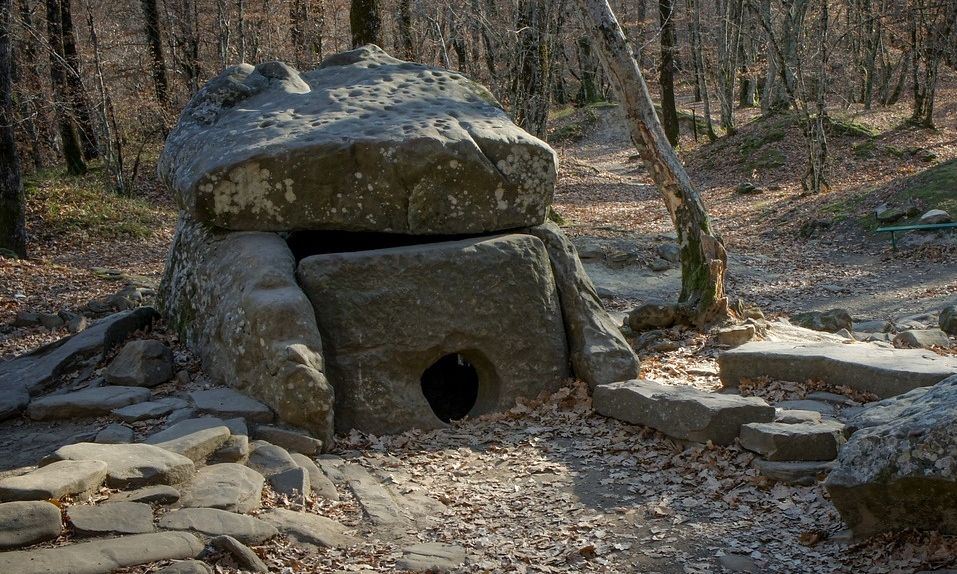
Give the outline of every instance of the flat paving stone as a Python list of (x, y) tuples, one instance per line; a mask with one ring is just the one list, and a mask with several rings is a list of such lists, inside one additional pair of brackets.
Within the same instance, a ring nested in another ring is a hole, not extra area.
[(297, 543), (318, 547), (333, 547), (338, 548), (351, 546), (359, 543), (359, 540), (346, 534), (347, 528), (337, 521), (315, 514), (279, 508), (273, 508), (259, 516), (264, 520), (276, 527), (279, 531)]
[(120, 492), (112, 496), (110, 500), (120, 502), (118, 501), (138, 502), (148, 504), (167, 505), (175, 503), (180, 499), (181, 495), (177, 489), (168, 485), (156, 485), (144, 487), (130, 492)]
[(224, 425), (222, 420), (217, 418), (196, 418), (182, 421), (148, 437), (144, 442), (189, 458), (195, 462), (199, 462), (204, 460), (226, 442), (230, 435), (229, 429)]
[(102, 504), (90, 505), (75, 505), (68, 508), (67, 515), (73, 525), (75, 534), (79, 536), (94, 536), (150, 533), (154, 531), (152, 507), (148, 504), (136, 502), (107, 502)]
[(861, 391), (873, 393), (882, 398), (899, 395), (918, 387), (934, 385), (957, 372), (957, 358), (942, 356), (927, 350), (881, 348), (871, 344), (804, 343), (762, 341), (748, 343), (719, 355), (718, 360), (721, 382), (726, 387), (736, 387), (742, 379), (769, 377), (773, 379), (802, 382), (811, 379), (848, 387)]
[(459, 567), (465, 562), (466, 556), (465, 549), (459, 546), (433, 542), (413, 545), (402, 549), (403, 556), (396, 561), (396, 568), (400, 570), (407, 570), (417, 572), (448, 572)]
[(255, 430), (255, 438), (259, 440), (263, 440), (275, 445), (282, 447), (291, 453), (294, 452), (308, 455), (312, 455), (322, 451), (323, 444), (321, 440), (313, 437), (303, 432), (286, 429), (269, 425), (258, 425)]
[[(62, 523), (60, 511), (58, 507), (46, 501), (17, 501), (0, 504), (0, 549), (18, 548), (57, 538), (62, 530)], [(0, 572), (20, 572), (12, 568), (4, 568), (0, 566)], [(0, 565), (4, 562), (0, 558)]]
[(242, 513), (251, 511), (260, 507), (262, 490), (265, 481), (263, 475), (250, 468), (236, 463), (224, 463), (204, 467), (199, 470), (186, 490), (181, 502), (183, 507), (202, 508), (213, 508)]
[(599, 414), (634, 424), (648, 426), (674, 438), (699, 442), (711, 442), (721, 445), (731, 444), (737, 437), (742, 424), (754, 422), (770, 422), (775, 417), (775, 409), (759, 398), (709, 392), (689, 386), (666, 385), (648, 380), (634, 380), (596, 386), (592, 403)]
[(182, 561), (177, 561), (159, 570), (154, 574), (212, 574), (212, 570), (203, 562), (196, 560), (186, 560)]
[(89, 459), (88, 461), (61, 461), (36, 469), (26, 474), (0, 480), (0, 500), (5, 501), (40, 500), (58, 499), (70, 495), (89, 493), (97, 489), (105, 480), (107, 473), (107, 463)]
[(78, 391), (41, 397), (33, 400), (27, 408), (27, 416), (34, 420), (49, 420), (101, 416), (109, 414), (115, 409), (149, 400), (152, 392), (148, 389), (138, 387), (104, 386), (85, 389)]
[(290, 453), (291, 458), (302, 468), (306, 470), (309, 476), (309, 480), (312, 491), (317, 496), (333, 501), (339, 501), (340, 497), (335, 485), (325, 474), (311, 458), (299, 453)]
[(278, 530), (273, 526), (257, 518), (217, 509), (205, 508), (186, 508), (172, 511), (160, 517), (158, 524), (160, 528), (170, 530), (189, 530), (209, 536), (229, 535), (246, 544), (260, 544), (278, 534)]
[(134, 435), (134, 431), (130, 428), (120, 424), (113, 423), (103, 428), (95, 435), (94, 442), (101, 444), (126, 444), (132, 442)]
[(272, 421), (274, 417), (273, 412), (264, 404), (229, 388), (218, 388), (208, 390), (191, 392), (190, 396), (199, 411), (223, 418), (241, 417), (248, 421), (268, 423)]
[(162, 532), (127, 536), (118, 538), (99, 540), (50, 548), (0, 553), (0, 572), (22, 574), (108, 574), (118, 569), (165, 560), (194, 558), (203, 551), (204, 545), (195, 535), (183, 532)]
[(770, 461), (828, 461), (836, 458), (840, 447), (846, 442), (843, 424), (832, 419), (816, 423), (799, 423), (795, 424), (777, 423), (754, 423), (746, 424), (741, 427), (740, 444), (745, 448), (760, 454)]
[(163, 402), (153, 401), (141, 402), (116, 409), (111, 412), (125, 422), (133, 422), (164, 417), (174, 410), (173, 406)]
[(131, 489), (154, 484), (179, 484), (191, 478), (195, 471), (194, 463), (190, 459), (155, 446), (144, 444), (120, 444), (104, 445), (93, 443), (79, 443), (58, 448), (50, 458), (54, 460), (100, 460), (108, 464), (107, 485), (113, 488)]

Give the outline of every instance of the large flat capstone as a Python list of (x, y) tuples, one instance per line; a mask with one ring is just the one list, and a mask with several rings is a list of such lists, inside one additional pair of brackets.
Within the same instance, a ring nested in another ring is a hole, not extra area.
[[(423, 391), (425, 370), (438, 366), (436, 395), (453, 400), (470, 373), (478, 379), (472, 406), (463, 413), (473, 415), (510, 408), (517, 397), (534, 397), (544, 390), (557, 388), (569, 374), (569, 361), (560, 306), (548, 256), (542, 242), (533, 236), (516, 234), (366, 251), (309, 256), (301, 261), (297, 275), (313, 306), (322, 337), (328, 377), (335, 388), (335, 421), (337, 430), (354, 428), (378, 434), (398, 432), (414, 427), (435, 428), (444, 424)], [(452, 373), (442, 384), (444, 372)]]
[(957, 372), (957, 358), (942, 356), (927, 350), (882, 348), (867, 344), (842, 344), (775, 342), (752, 342), (722, 353), (718, 359), (721, 381), (725, 387), (736, 387), (742, 379), (756, 379), (762, 377), (801, 382), (808, 380), (819, 380), (835, 385), (843, 385), (862, 391), (873, 393), (881, 398), (902, 394), (915, 388), (934, 384)]
[(630, 423), (651, 427), (671, 437), (698, 442), (711, 441), (716, 444), (725, 445), (733, 443), (743, 424), (773, 421), (775, 414), (774, 408), (758, 397), (745, 397), (708, 392), (689, 386), (675, 386), (639, 379), (596, 386), (593, 396), (594, 409), (600, 414)]
[(179, 205), (197, 220), (230, 230), (334, 229), (348, 231), (383, 231), (418, 234), (480, 233), (541, 224), (552, 197), (556, 171), (555, 151), (516, 126), (486, 89), (455, 72), (398, 60), (371, 45), (325, 59), (318, 69), (301, 73), (280, 62), (231, 66), (201, 89), (188, 105), (167, 141), (159, 166), (160, 175), (176, 195)]

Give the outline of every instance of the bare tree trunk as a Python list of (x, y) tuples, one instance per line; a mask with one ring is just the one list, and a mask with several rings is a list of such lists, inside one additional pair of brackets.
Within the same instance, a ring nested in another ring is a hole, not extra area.
[(698, 193), (679, 159), (665, 137), (643, 77), (622, 30), (606, 0), (577, 0), (584, 13), (588, 30), (625, 111), (633, 142), (648, 170), (652, 175), (676, 228), (681, 251), (682, 287), (678, 302), (679, 317), (683, 321), (702, 326), (728, 317), (729, 311), (724, 286), (727, 255), (722, 240), (713, 226)]
[(710, 98), (707, 83), (707, 66), (702, 51), (700, 15), (698, 0), (689, 0), (689, 10), (691, 14), (692, 46), (692, 57), (696, 63), (695, 68), (697, 76), (696, 83), (700, 86), (703, 109), (703, 113), (705, 120), (708, 140), (714, 142), (717, 138), (711, 116)]
[(351, 0), (350, 9), (350, 21), (353, 47), (357, 47), (366, 44), (382, 45), (381, 26), (381, 9), (379, 0)]
[(79, 58), (73, 24), (71, 0), (59, 0), (63, 51), (66, 67), (65, 72), (66, 80), (72, 104), (72, 109), (82, 142), (84, 153), (84, 159), (89, 160), (99, 156), (92, 112), (80, 74)]
[(242, 63), (246, 61), (247, 53), (246, 23), (245, 0), (237, 0), (238, 36), (238, 43), (239, 59)]
[(820, 11), (820, 26), (817, 32), (820, 39), (820, 52), (818, 72), (815, 87), (815, 98), (816, 114), (812, 115), (805, 110), (806, 123), (805, 134), (808, 144), (808, 165), (802, 183), (804, 190), (815, 194), (827, 190), (829, 186), (827, 179), (827, 155), (828, 151), (825, 126), (826, 115), (826, 103), (827, 69), (829, 54), (829, 19), (828, 0), (822, 0)]
[(103, 163), (110, 175), (115, 192), (122, 195), (127, 193), (127, 184), (125, 176), (121, 139), (111, 98), (104, 81), (100, 55), (98, 36), (95, 25), (91, 6), (87, 4), (87, 20), (93, 52), (94, 68), (96, 76), (99, 99), (98, 111), (101, 128), (99, 140), (103, 148), (100, 153)]
[(12, 96), (12, 70), (13, 64), (12, 41), (12, 0), (0, 0), (0, 250), (12, 252), (19, 257), (27, 257), (25, 223), (25, 198), (23, 189), (14, 133), (14, 108)]
[(229, 61), (229, 54), (231, 38), (231, 26), (228, 0), (216, 0), (217, 37), (217, 51), (219, 58), (220, 67), (226, 67)]
[(717, 93), (720, 105), (720, 119), (722, 128), (729, 134), (734, 133), (733, 105), (735, 101), (734, 92), (735, 81), (737, 72), (737, 60), (739, 52), (742, 8), (742, 0), (722, 0), (718, 3), (721, 10), (719, 14), (721, 38), (718, 43), (718, 88)]
[(399, 42), (401, 49), (401, 55), (403, 59), (411, 61), (417, 60), (412, 30), (412, 4), (411, 0), (399, 0), (398, 5), (397, 26)]
[(518, 8), (516, 27), (518, 36), (513, 70), (510, 102), (514, 120), (519, 126), (540, 138), (544, 138), (551, 91), (551, 63), (548, 19), (549, 12), (546, 0), (522, 0)]
[(159, 13), (156, 0), (140, 0), (145, 23), (144, 30), (151, 59), (151, 73), (156, 95), (160, 103), (164, 105), (168, 102), (169, 84), (166, 71), (166, 66), (160, 33)]
[(84, 159), (82, 146), (70, 107), (69, 91), (66, 78), (66, 62), (63, 52), (63, 42), (60, 12), (60, 5), (58, 0), (46, 0), (47, 22), (47, 33), (49, 45), (51, 83), (53, 90), (53, 103), (55, 108), (61, 139), (62, 149), (68, 173), (72, 175), (79, 175), (85, 173), (87, 169)]
[(659, 65), (659, 81), (661, 92), (661, 101), (662, 117), (664, 130), (669, 142), (673, 146), (677, 146), (679, 139), (679, 129), (674, 90), (675, 54), (675, 45), (674, 8), (672, 0), (659, 0), (660, 36), (661, 58)]
[(43, 37), (34, 24), (32, 12), (27, 0), (19, 0), (18, 7), (20, 22), (24, 37), (18, 44), (17, 56), (21, 64), (14, 69), (20, 71), (14, 73), (14, 84), (19, 86), (19, 101), (22, 117), (31, 142), (31, 156), (34, 169), (39, 170), (45, 166), (43, 148), (55, 150), (56, 146), (53, 124), (49, 117), (48, 110), (45, 104), (48, 100), (45, 94), (41, 77), (40, 64), (41, 47), (38, 40)]
[(297, 68), (302, 69), (309, 63), (310, 57), (310, 45), (306, 38), (305, 27), (309, 21), (308, 0), (293, 0), (290, 6), (290, 29), (291, 41), (295, 56), (295, 64)]

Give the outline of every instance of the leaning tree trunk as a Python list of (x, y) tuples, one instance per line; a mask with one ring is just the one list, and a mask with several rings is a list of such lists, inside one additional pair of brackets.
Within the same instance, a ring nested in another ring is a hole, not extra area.
[(622, 30), (606, 0), (577, 0), (588, 21), (594, 26), (586, 26), (625, 111), (632, 139), (643, 161), (652, 175), (676, 228), (681, 251), (682, 287), (678, 302), (679, 317), (683, 321), (701, 326), (727, 317), (729, 313), (724, 284), (727, 255), (721, 238), (713, 226), (697, 191), (666, 137), (657, 117), (647, 86)]
[(12, 14), (12, 0), (0, 0), (0, 250), (8, 250), (20, 257), (26, 257), (25, 211), (24, 207), (25, 201), (14, 134), (14, 108), (12, 96), (12, 74), (13, 60), (11, 36)]

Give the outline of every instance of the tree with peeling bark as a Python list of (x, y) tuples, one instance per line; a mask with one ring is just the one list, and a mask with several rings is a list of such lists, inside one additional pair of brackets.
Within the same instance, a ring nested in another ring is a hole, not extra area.
[(668, 140), (657, 117), (647, 86), (629, 44), (607, 0), (577, 0), (585, 16), (586, 26), (624, 110), (632, 141), (646, 167), (653, 177), (676, 229), (681, 252), (682, 286), (677, 305), (678, 315), (683, 322), (701, 326), (726, 319), (730, 314), (724, 286), (727, 257), (723, 241), (711, 222), (700, 196)]

